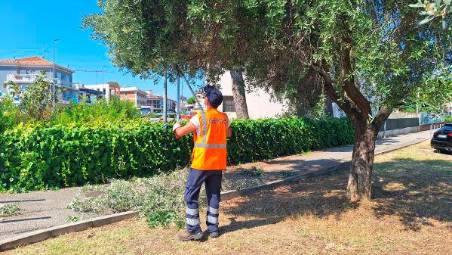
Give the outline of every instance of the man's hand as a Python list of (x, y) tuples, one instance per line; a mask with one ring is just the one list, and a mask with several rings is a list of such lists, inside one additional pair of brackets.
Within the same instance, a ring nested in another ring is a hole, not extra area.
[(179, 122), (177, 122), (173, 125), (173, 128), (172, 129), (174, 133), (178, 127), (179, 129), (181, 126)]
[(178, 124), (177, 121), (173, 126), (173, 131), (175, 135), (176, 139), (178, 139), (186, 135), (195, 131), (196, 131), (196, 127), (191, 123), (189, 121), (185, 126), (181, 126), (179, 122)]

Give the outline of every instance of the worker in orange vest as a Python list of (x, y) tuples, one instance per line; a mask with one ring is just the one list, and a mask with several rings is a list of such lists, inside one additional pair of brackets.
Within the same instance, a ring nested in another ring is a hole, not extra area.
[(227, 160), (227, 137), (231, 136), (230, 122), (226, 114), (218, 111), (217, 108), (223, 101), (222, 93), (216, 88), (208, 85), (203, 88), (203, 94), (206, 111), (201, 111), (191, 118), (187, 124), (182, 128), (178, 122), (173, 126), (173, 130), (177, 139), (188, 134), (193, 133), (194, 139), (194, 148), (192, 154), (192, 161), (188, 176), (184, 198), (186, 205), (186, 230), (177, 234), (177, 238), (181, 241), (201, 240), (204, 236), (200, 226), (199, 213), (199, 195), (202, 184), (205, 183), (205, 187), (207, 195), (207, 203), (208, 207), (206, 224), (210, 237), (215, 238), (219, 236), (218, 220), (222, 175), (222, 171), (226, 170)]

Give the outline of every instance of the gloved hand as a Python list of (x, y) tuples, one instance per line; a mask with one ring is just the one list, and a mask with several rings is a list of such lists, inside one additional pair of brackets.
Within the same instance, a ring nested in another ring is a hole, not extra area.
[(174, 131), (172, 132), (175, 132), (177, 128), (181, 127), (180, 123), (176, 122), (173, 126), (172, 130)]

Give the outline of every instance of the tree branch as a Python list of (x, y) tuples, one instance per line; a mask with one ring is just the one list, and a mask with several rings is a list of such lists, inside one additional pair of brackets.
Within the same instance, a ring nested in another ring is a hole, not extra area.
[(354, 78), (353, 70), (351, 62), (351, 58), (350, 54), (351, 54), (350, 48), (348, 46), (342, 51), (341, 62), (341, 78), (343, 79), (342, 86), (348, 98), (355, 104), (357, 109), (361, 114), (363, 118), (367, 118), (371, 111), (370, 103), (359, 90), (355, 85)]
[(392, 112), (393, 109), (386, 106), (381, 106), (383, 107), (380, 107), (379, 111), (376, 116), (371, 123), (371, 125), (375, 132), (378, 132), (383, 124)]

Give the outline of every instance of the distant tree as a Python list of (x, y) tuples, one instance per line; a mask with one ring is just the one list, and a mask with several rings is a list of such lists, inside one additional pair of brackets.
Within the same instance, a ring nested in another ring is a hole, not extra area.
[(196, 100), (194, 96), (193, 96), (189, 98), (188, 97), (187, 102), (189, 104), (195, 104), (196, 102)]
[(9, 81), (5, 83), (4, 86), (6, 88), (13, 98), (17, 96), (20, 96), (21, 94), (20, 86), (16, 83), (12, 81)]
[(51, 82), (46, 81), (44, 73), (41, 73), (33, 84), (29, 85), (25, 91), (20, 101), (19, 107), (24, 114), (30, 118), (40, 121), (41, 120), (48, 120), (51, 118), (55, 104), (54, 104), (57, 100), (56, 95), (56, 91), (53, 91), (53, 86)]

